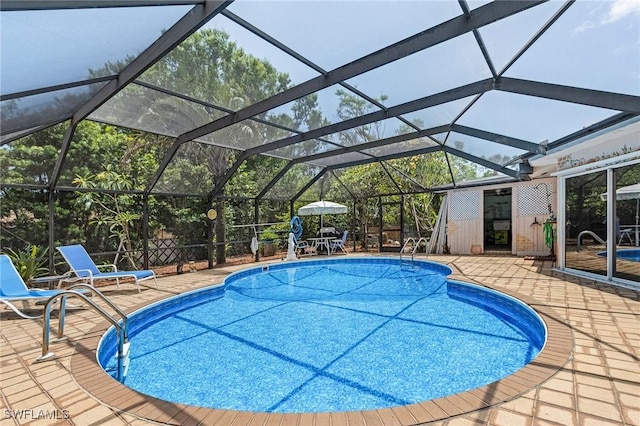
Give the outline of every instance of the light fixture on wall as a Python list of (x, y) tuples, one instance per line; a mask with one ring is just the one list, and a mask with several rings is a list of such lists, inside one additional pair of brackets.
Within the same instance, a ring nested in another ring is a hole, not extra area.
[(497, 194), (498, 196), (501, 195), (503, 190), (500, 187), (499, 189), (495, 189), (496, 196)]

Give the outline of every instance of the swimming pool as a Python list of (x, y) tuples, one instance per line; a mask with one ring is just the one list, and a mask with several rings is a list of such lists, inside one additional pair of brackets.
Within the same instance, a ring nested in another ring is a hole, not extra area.
[[(451, 271), (448, 267), (430, 262), (417, 262), (411, 267), (402, 266), (397, 259), (342, 259), (275, 264), (264, 270), (255, 268), (228, 276), (224, 286), (189, 293), (146, 308), (130, 317), (131, 365), (125, 383), (140, 392), (163, 399), (193, 405), (251, 411), (298, 412), (359, 410), (408, 404), (474, 388), (511, 374), (532, 360), (545, 344), (545, 326), (536, 314), (524, 304), (494, 291), (446, 279)], [(108, 371), (113, 371), (116, 333), (109, 332), (100, 343), (99, 361)]]
[[(640, 249), (620, 249), (616, 251), (616, 255), (617, 259), (636, 262), (640, 262)], [(606, 251), (602, 251), (597, 254), (604, 257), (608, 256)]]

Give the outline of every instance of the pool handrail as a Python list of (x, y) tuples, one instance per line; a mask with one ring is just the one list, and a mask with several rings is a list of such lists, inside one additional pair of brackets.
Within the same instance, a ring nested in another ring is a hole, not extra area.
[(581, 237), (585, 234), (587, 234), (591, 236), (595, 239), (602, 244), (606, 246), (607, 242), (599, 237), (598, 235), (593, 232), (588, 230), (583, 230), (585, 231), (581, 231), (578, 235), (577, 242), (577, 251), (579, 252), (581, 248)]
[(424, 242), (425, 248), (428, 244), (429, 240), (427, 237), (421, 237), (417, 240), (413, 237), (409, 237), (404, 244), (400, 251), (400, 260), (402, 260), (402, 256), (406, 248), (410, 242), (413, 242), (413, 248), (411, 252), (411, 260), (413, 263), (415, 253), (419, 246), (420, 247), (420, 242)]
[(102, 300), (110, 307), (121, 317), (122, 321), (122, 327), (124, 331), (124, 339), (126, 343), (128, 339), (127, 329), (128, 330), (127, 322), (128, 320), (127, 316), (115, 303), (101, 292), (94, 287), (87, 283), (78, 283), (69, 287), (68, 290), (73, 290), (77, 288), (81, 288), (88, 289), (94, 295), (98, 296)]
[(127, 317), (118, 307), (103, 294), (92, 286), (88, 284), (78, 284), (73, 287), (83, 287), (91, 290), (93, 294), (97, 295), (117, 312), (122, 318), (122, 322), (117, 320), (99, 305), (82, 293), (78, 291), (69, 289), (60, 291), (59, 293), (49, 298), (44, 307), (42, 352), (41, 356), (37, 358), (37, 361), (43, 361), (54, 357), (55, 353), (49, 351), (50, 316), (52, 305), (60, 298), (60, 307), (58, 331), (56, 340), (62, 340), (64, 331), (65, 310), (66, 300), (67, 296), (79, 297), (114, 326), (117, 331), (118, 340), (117, 369), (118, 373), (117, 378), (121, 382), (124, 378), (126, 365), (127, 363), (125, 349), (126, 344), (128, 353), (127, 330)]

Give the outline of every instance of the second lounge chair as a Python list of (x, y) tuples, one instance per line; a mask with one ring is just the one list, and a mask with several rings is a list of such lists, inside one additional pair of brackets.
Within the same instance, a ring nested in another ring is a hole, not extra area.
[[(114, 264), (97, 266), (82, 245), (71, 245), (66, 246), (57, 247), (58, 250), (69, 265), (71, 270), (76, 276), (67, 281), (72, 281), (83, 280), (88, 281), (90, 285), (94, 286), (94, 281), (102, 279), (107, 279), (116, 280), (116, 285), (119, 289), (119, 278), (133, 278), (139, 292), (141, 292), (139, 282), (150, 279), (154, 279), (157, 289), (158, 287), (155, 271), (149, 270), (119, 271)], [(109, 267), (112, 271), (105, 272), (99, 271), (101, 267)]]

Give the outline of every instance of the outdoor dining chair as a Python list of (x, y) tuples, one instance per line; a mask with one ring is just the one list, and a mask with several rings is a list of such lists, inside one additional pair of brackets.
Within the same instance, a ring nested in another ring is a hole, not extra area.
[(345, 230), (342, 235), (341, 239), (331, 241), (330, 244), (329, 248), (331, 253), (335, 253), (339, 248), (343, 253), (347, 254), (347, 252), (344, 245), (345, 245), (348, 233), (348, 230)]

